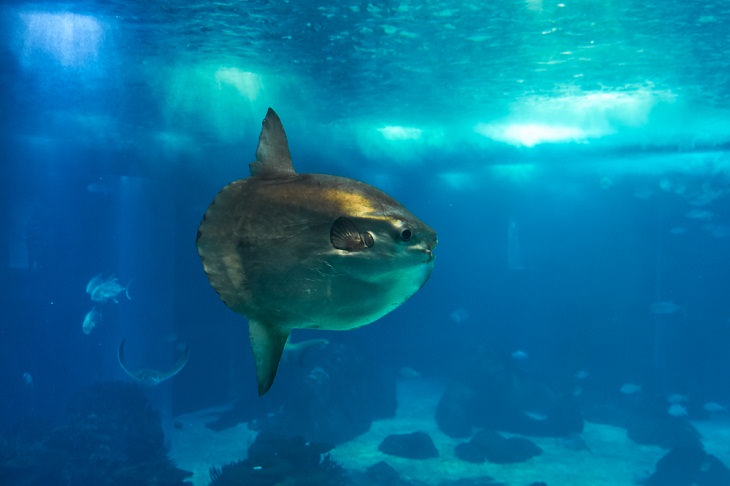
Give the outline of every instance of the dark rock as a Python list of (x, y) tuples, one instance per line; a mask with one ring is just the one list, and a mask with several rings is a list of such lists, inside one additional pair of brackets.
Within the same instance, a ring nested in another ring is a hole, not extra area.
[(386, 486), (398, 486), (401, 482), (400, 474), (390, 465), (383, 461), (379, 461), (379, 462), (369, 467), (365, 474), (370, 484)]
[(456, 455), (461, 459), (470, 462), (482, 462), (485, 460), (496, 463), (503, 463), (522, 462), (542, 453), (542, 449), (529, 440), (524, 438), (515, 437), (509, 438), (505, 438), (496, 432), (492, 431), (480, 431), (467, 443), (458, 445), (455, 451)]
[(320, 456), (332, 450), (334, 446), (330, 444), (305, 442), (301, 437), (297, 437), (281, 436), (269, 431), (264, 431), (259, 434), (251, 445), (248, 450), (248, 459), (254, 462), (262, 462), (271, 457), (278, 457), (297, 465), (304, 465), (319, 462)]
[[(269, 409), (277, 408), (281, 411), (272, 417), (261, 418), (257, 421), (259, 430), (285, 431), (289, 434), (299, 435), (311, 441), (341, 444), (369, 430), (373, 420), (394, 416), (397, 407), (395, 375), (382, 374), (378, 368), (370, 366), (367, 357), (340, 344), (329, 344), (319, 354), (310, 358), (317, 361), (310, 367), (290, 369), (289, 374), (279, 373), (276, 385), (267, 396)], [(278, 395), (279, 390), (286, 390), (286, 395)], [(292, 383), (284, 381), (288, 376)], [(276, 400), (280, 400), (280, 405), (275, 405)]]
[(701, 448), (674, 448), (659, 460), (655, 467), (655, 472), (643, 483), (649, 486), (713, 486), (730, 485), (730, 469), (714, 456), (708, 454)]
[(76, 396), (71, 407), (71, 415), (64, 425), (39, 429), (37, 424), (29, 430), (23, 430), (11, 440), (2, 442), (12, 444), (10, 453), (0, 457), (0, 484), (50, 485), (69, 484), (69, 478), (73, 478), (73, 484), (103, 484), (107, 486), (137, 485), (182, 486), (190, 473), (177, 469), (167, 457), (159, 415), (150, 407), (139, 386), (123, 383), (105, 383), (85, 389)]
[(498, 482), (492, 478), (487, 476), (481, 476), (483, 477), (469, 478), (465, 478), (454, 480), (450, 480), (439, 483), (439, 486), (506, 486), (505, 483)]
[[(459, 379), (446, 388), (437, 407), (435, 418), (440, 429), (451, 437), (468, 437), (474, 428), (492, 429), (526, 435), (559, 437), (582, 432), (584, 421), (575, 397), (557, 394), (547, 385), (535, 379), (535, 375), (520, 369), (508, 355), (488, 350), (481, 350), (465, 357), (464, 370)], [(543, 417), (536, 418), (534, 411), (538, 411)]]
[(493, 451), (505, 446), (506, 439), (500, 434), (492, 430), (480, 430), (471, 438), (470, 443), (482, 450), (485, 454)]
[[(528, 439), (520, 437), (513, 437), (506, 439), (506, 446), (501, 454), (497, 455), (504, 463), (515, 462), (522, 462), (527, 460), (542, 453), (542, 449), (534, 443)], [(486, 458), (492, 462), (501, 462), (497, 460), (490, 458), (489, 453)]]
[(393, 434), (386, 437), (381, 443), (378, 448), (383, 453), (400, 457), (415, 459), (426, 459), (440, 456), (432, 440), (429, 435), (423, 432), (414, 432), (409, 434)]
[(716, 457), (712, 455), (707, 455), (699, 473), (696, 482), (697, 486), (707, 486), (730, 485), (730, 469), (721, 461)]
[(686, 420), (682, 418), (670, 417), (665, 417), (653, 418), (646, 417), (633, 421), (627, 429), (627, 436), (635, 442), (647, 445), (655, 445), (669, 449), (677, 448), (688, 449), (702, 449), (701, 436), (699, 432)]
[(459, 383), (452, 383), (445, 391), (438, 404), (435, 417), (438, 425), (441, 431), (450, 436), (456, 438), (462, 438), (469, 437), (472, 433), (474, 400), (477, 394), (469, 387)]
[(482, 463), (486, 461), (486, 455), (484, 451), (480, 448), (475, 445), (471, 442), (467, 442), (459, 444), (455, 447), (455, 454), (458, 458), (467, 462), (474, 463)]
[(646, 480), (645, 484), (653, 486), (691, 486), (705, 458), (706, 454), (701, 448), (676, 448), (671, 450), (658, 461), (655, 467), (655, 472)]
[(281, 436), (267, 431), (260, 434), (249, 448), (247, 459), (210, 471), (211, 486), (231, 486), (244, 484), (248, 486), (269, 486), (273, 484), (288, 484), (294, 486), (309, 486), (313, 485), (332, 486), (339, 486), (346, 483), (344, 470), (332, 461), (326, 453), (333, 447), (325, 444), (311, 444), (298, 437)]

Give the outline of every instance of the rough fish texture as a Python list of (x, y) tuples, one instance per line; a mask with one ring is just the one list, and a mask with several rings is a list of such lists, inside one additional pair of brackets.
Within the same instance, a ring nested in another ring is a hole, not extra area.
[(270, 108), (263, 122), (255, 163), (250, 164), (251, 177), (233, 182), (222, 189), (208, 209), (198, 231), (198, 251), (211, 284), (229, 308), (249, 318), (249, 332), (256, 363), (260, 394), (266, 393), (273, 382), (284, 345), (293, 328), (314, 328), (332, 330), (352, 329), (372, 322), (399, 306), (419, 289), (429, 277), (433, 266), (433, 248), (437, 245), (435, 232), (388, 195), (373, 187), (355, 180), (323, 174), (298, 174), (294, 171), (283, 126), (275, 112)]

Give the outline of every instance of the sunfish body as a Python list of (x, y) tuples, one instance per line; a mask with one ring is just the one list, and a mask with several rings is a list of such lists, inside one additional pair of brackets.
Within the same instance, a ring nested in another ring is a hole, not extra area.
[(272, 385), (287, 338), (293, 328), (348, 330), (371, 323), (399, 306), (421, 288), (431, 274), (434, 258), (432, 251), (437, 243), (436, 233), (387, 194), (367, 184), (347, 178), (318, 174), (299, 174), (294, 171), (283, 126), (275, 112), (270, 108), (263, 122), (256, 155), (257, 160), (250, 164), (251, 177), (235, 181), (223, 188), (208, 209), (199, 228), (196, 244), (204, 269), (212, 286), (229, 308), (248, 317), (250, 340), (256, 363), (259, 395), (263, 395)]

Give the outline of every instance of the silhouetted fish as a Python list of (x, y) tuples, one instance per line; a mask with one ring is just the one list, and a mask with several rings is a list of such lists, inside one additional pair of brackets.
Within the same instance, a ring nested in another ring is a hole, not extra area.
[(184, 344), (183, 352), (172, 367), (171, 369), (164, 371), (147, 368), (136, 370), (130, 370), (126, 363), (125, 356), (125, 347), (126, 339), (123, 339), (120, 343), (118, 350), (118, 363), (125, 373), (137, 383), (147, 386), (155, 386), (175, 376), (184, 368), (188, 361), (190, 353), (189, 346)]
[(250, 164), (251, 177), (233, 182), (222, 189), (208, 209), (198, 231), (197, 245), (204, 269), (212, 286), (230, 309), (249, 317), (249, 333), (256, 364), (259, 395), (264, 394), (272, 385), (283, 349), (292, 328), (347, 330), (371, 323), (399, 306), (421, 288), (431, 274), (437, 240), (435, 232), (388, 195), (369, 185), (347, 178), (318, 174), (299, 174), (294, 171), (283, 126), (275, 112), (270, 108), (263, 122), (255, 162)]
[(671, 301), (659, 301), (661, 302), (656, 302), (651, 305), (650, 309), (653, 314), (664, 315), (671, 315), (677, 313), (681, 311), (684, 312), (684, 310), (682, 307)]
[(82, 330), (84, 334), (90, 334), (92, 331), (101, 320), (101, 314), (94, 308), (85, 314), (84, 320), (82, 326)]

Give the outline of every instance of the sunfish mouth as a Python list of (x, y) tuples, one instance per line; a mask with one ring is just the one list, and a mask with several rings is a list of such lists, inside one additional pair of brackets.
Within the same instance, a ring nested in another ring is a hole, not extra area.
[(435, 258), (434, 251), (438, 243), (437, 241), (432, 241), (434, 242), (426, 247), (420, 247), (416, 248), (416, 251), (424, 252), (427, 256), (427, 258), (424, 263), (428, 263), (432, 262)]

